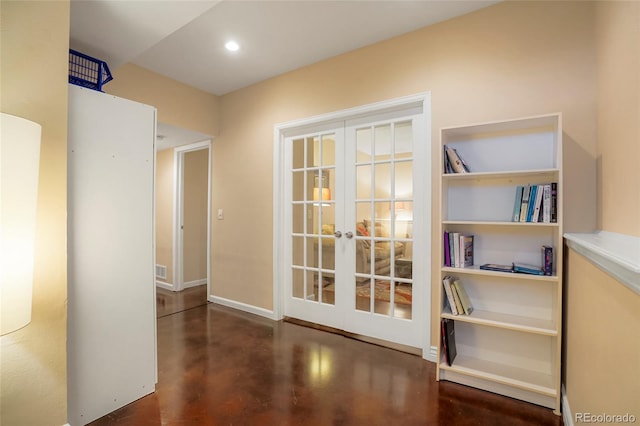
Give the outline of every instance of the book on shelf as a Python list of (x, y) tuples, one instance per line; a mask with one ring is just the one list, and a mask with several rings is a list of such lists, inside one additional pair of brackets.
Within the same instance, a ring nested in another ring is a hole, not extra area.
[(446, 275), (443, 279), (443, 285), (449, 306), (452, 314), (457, 316), (459, 313), (457, 308), (458, 304), (456, 302), (451, 285), (452, 281), (452, 277)]
[(529, 185), (525, 185), (523, 189), (522, 196), (522, 200), (521, 204), (519, 221), (522, 222), (526, 222), (530, 194), (531, 186)]
[(451, 290), (453, 300), (456, 307), (457, 315), (464, 315), (465, 313), (464, 308), (462, 304), (462, 302), (455, 288), (455, 278), (451, 277), (450, 276), (450, 281), (449, 283)]
[(484, 270), (492, 271), (505, 272), (512, 273), (514, 272), (513, 268), (513, 264), (509, 265), (504, 265), (498, 264), (488, 263), (486, 264), (480, 265), (479, 269)]
[(455, 254), (454, 249), (455, 251), (454, 242), (454, 237), (453, 233), (449, 233), (449, 238), (450, 258), (450, 266), (455, 267)]
[(444, 265), (448, 267), (452, 266), (451, 265), (450, 247), (449, 244), (449, 232), (444, 231), (444, 237), (443, 235), (444, 244)]
[(441, 322), (442, 348), (445, 356), (445, 360), (448, 365), (451, 366), (457, 354), (456, 346), (455, 341), (455, 322), (452, 320), (444, 317)]
[(471, 172), (471, 171), (461, 154), (454, 148), (453, 150), (456, 155), (461, 162), (464, 169), (467, 173)]
[(466, 267), (473, 266), (474, 262), (474, 235), (460, 235), (460, 267)]
[(515, 273), (519, 273), (537, 275), (542, 275), (544, 274), (543, 270), (539, 267), (532, 265), (524, 263), (514, 262), (513, 265), (513, 270)]
[(521, 205), (522, 201), (522, 197), (524, 186), (520, 185), (519, 184), (516, 188), (516, 192), (512, 220), (515, 222), (519, 222)]
[(537, 196), (537, 185), (531, 185), (530, 193), (529, 196), (529, 200), (526, 217), (526, 222), (532, 222), (533, 212), (535, 208), (535, 203)]
[(460, 265), (460, 234), (456, 232), (452, 233), (453, 237), (453, 241), (454, 249), (453, 254), (454, 262), (452, 262), (454, 267), (458, 268), (462, 267)]
[(551, 222), (551, 184), (545, 184), (544, 186), (542, 206), (542, 222), (547, 223)]
[(542, 268), (544, 275), (550, 276), (553, 275), (553, 247), (546, 245), (541, 246), (542, 260)]
[(447, 158), (446, 160), (449, 164), (454, 173), (468, 173), (468, 167), (463, 163), (458, 154), (456, 150), (446, 145), (444, 147), (444, 151)]
[(553, 223), (557, 223), (557, 182), (553, 182), (549, 185), (551, 185), (551, 192), (550, 215), (550, 222)]
[(454, 172), (448, 159), (447, 150), (446, 152), (447, 148), (445, 144), (444, 148), (443, 163), (443, 173), (445, 174), (449, 174), (454, 173)]
[(542, 206), (542, 202), (544, 189), (544, 185), (537, 185), (536, 188), (536, 198), (532, 215), (532, 217), (531, 221), (534, 222), (539, 222), (541, 206)]
[(460, 301), (463, 309), (463, 314), (470, 315), (474, 309), (470, 299), (461, 281), (457, 278), (453, 280), (452, 286)]

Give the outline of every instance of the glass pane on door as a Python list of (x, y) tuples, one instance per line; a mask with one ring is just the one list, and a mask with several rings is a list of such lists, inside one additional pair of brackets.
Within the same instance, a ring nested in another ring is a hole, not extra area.
[(291, 227), (292, 244), (291, 248), (292, 264), (291, 269), (292, 291), (291, 296), (309, 303), (317, 303), (334, 304), (335, 250), (334, 226), (335, 220), (335, 201), (333, 197), (335, 193), (335, 134), (324, 134), (292, 140), (292, 157), (291, 170), (292, 176)]
[(355, 309), (389, 317), (411, 319), (412, 311), (413, 185), (412, 140), (411, 121), (364, 127), (356, 130), (356, 162), (355, 166), (356, 182), (355, 195), (356, 229), (355, 283)]

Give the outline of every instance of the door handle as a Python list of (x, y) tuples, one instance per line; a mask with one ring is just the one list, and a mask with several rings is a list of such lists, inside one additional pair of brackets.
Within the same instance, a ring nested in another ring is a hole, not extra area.
[(353, 237), (353, 232), (350, 231), (345, 234), (345, 235), (348, 239), (352, 239)]
[(341, 238), (342, 236), (342, 232), (340, 231), (335, 231), (334, 236), (337, 238)]

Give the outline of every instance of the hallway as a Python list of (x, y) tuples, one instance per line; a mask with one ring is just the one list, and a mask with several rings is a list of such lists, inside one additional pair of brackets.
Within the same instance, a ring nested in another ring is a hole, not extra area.
[(277, 322), (210, 303), (158, 319), (159, 382), (155, 393), (139, 400), (96, 421), (92, 425), (390, 425), (562, 425), (562, 420), (548, 409), (455, 384), (435, 381), (435, 365), (419, 357), (329, 333), (285, 322)]

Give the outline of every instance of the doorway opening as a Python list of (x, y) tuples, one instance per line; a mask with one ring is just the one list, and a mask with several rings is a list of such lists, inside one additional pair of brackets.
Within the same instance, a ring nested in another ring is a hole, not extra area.
[[(207, 135), (188, 131), (159, 123), (156, 159), (156, 293), (157, 316), (161, 317), (203, 305), (209, 302), (210, 287), (211, 195), (211, 141)], [(185, 143), (196, 139), (200, 142)]]

